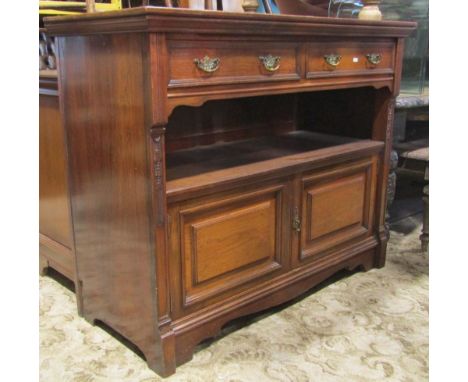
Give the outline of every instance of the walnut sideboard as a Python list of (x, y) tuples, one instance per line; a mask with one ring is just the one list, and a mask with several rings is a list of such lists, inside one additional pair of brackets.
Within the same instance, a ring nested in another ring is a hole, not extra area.
[(148, 7), (100, 14), (51, 18), (46, 20), (47, 31), (56, 37), (59, 71), (59, 87), (68, 154), (68, 173), (77, 273), (77, 295), (82, 315), (91, 322), (102, 321), (136, 345), (144, 354), (149, 366), (163, 377), (174, 373), (176, 366), (189, 360), (197, 343), (216, 334), (227, 321), (280, 304), (303, 293), (341, 269), (383, 267), (388, 236), (384, 222), (389, 155), (391, 147), (394, 101), (399, 89), (404, 38), (416, 27), (414, 23), (235, 13)]

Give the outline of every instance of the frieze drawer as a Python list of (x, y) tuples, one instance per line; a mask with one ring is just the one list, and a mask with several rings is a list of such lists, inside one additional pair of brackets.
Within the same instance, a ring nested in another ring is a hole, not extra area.
[(296, 80), (300, 79), (298, 64), (299, 44), (289, 43), (256, 42), (208, 41), (173, 41), (169, 43), (170, 61), (170, 76), (169, 87), (185, 87), (228, 84)]
[(364, 75), (393, 74), (394, 66), (394, 44), (390, 42), (373, 42), (365, 43), (353, 41), (330, 41), (325, 42), (317, 42), (309, 43), (307, 49), (308, 52), (306, 62), (306, 77), (310, 79), (314, 78), (344, 76)]

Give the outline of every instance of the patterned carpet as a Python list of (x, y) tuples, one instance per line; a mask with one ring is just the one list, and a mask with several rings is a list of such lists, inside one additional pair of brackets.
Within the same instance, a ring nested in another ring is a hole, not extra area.
[[(175, 375), (163, 381), (179, 381), (201, 382), (222, 381), (278, 381), (283, 382), (320, 381), (428, 381), (428, 257), (421, 254), (419, 239), (420, 226), (407, 235), (393, 232), (388, 251), (388, 260), (385, 269), (355, 274), (344, 278), (282, 308), (243, 321), (243, 328), (233, 331), (239, 322), (228, 327), (216, 341), (201, 346), (192, 361), (178, 368)], [(40, 380), (50, 382), (61, 381), (113, 381), (152, 382), (162, 380), (150, 370), (142, 359), (101, 328), (92, 326), (77, 315), (74, 294), (50, 277), (40, 277)]]

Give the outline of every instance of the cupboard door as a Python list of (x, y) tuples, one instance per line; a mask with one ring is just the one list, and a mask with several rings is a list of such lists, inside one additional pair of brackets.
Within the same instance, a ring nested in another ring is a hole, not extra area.
[(312, 261), (326, 255), (334, 250), (360, 238), (368, 237), (372, 232), (373, 209), (376, 185), (376, 158), (371, 158), (361, 161), (335, 167), (326, 171), (313, 173), (303, 176), (301, 184), (301, 207), (297, 207), (300, 212), (301, 224), (299, 236), (299, 258), (297, 262)]
[(218, 300), (221, 296), (225, 297), (241, 291), (247, 283), (251, 285), (265, 276), (285, 270), (288, 235), (285, 231), (285, 222), (289, 221), (286, 214), (287, 202), (286, 191), (289, 183), (265, 185), (240, 190), (220, 196), (192, 200), (171, 208), (170, 213), (173, 220), (171, 236), (172, 252), (171, 275), (175, 292), (173, 310), (182, 314)]

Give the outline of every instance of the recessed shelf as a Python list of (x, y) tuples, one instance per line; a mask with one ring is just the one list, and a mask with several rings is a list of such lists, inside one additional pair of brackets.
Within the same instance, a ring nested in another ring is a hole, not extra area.
[(341, 158), (345, 155), (365, 150), (377, 150), (384, 145), (380, 142), (299, 130), (280, 135), (261, 137), (228, 143), (221, 143), (205, 146), (199, 146), (166, 154), (167, 180), (166, 190), (168, 197), (172, 198), (187, 192), (195, 192), (201, 189), (253, 176), (290, 169), (296, 171), (297, 167), (308, 165), (313, 161), (329, 160), (334, 157)]

